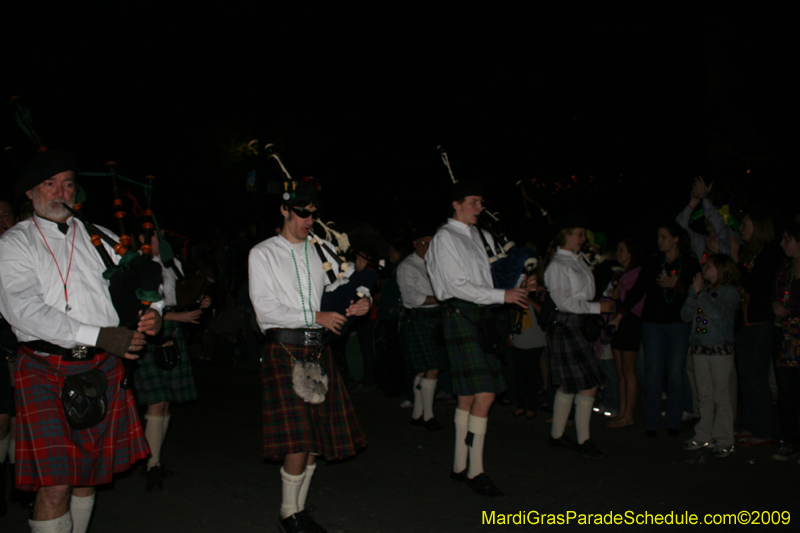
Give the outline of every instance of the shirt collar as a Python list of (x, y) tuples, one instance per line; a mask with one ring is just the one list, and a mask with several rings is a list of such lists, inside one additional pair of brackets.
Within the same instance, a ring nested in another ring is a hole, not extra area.
[(460, 232), (468, 235), (471, 231), (472, 226), (465, 224), (464, 223), (452, 218), (448, 218), (447, 224), (455, 229)]

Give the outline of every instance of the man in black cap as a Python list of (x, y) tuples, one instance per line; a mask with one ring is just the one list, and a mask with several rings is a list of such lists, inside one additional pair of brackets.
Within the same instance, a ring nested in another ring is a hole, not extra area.
[(479, 331), (490, 331), (495, 327), (489, 305), (513, 304), (528, 308), (527, 292), (535, 287), (535, 280), (531, 279), (527, 288), (494, 289), (486, 245), (494, 251), (494, 243), (491, 235), (477, 228), (478, 217), (483, 210), (482, 186), (474, 182), (460, 181), (451, 188), (452, 216), (435, 235), (425, 258), (436, 298), (444, 304), (443, 325), (454, 390), (459, 397), (455, 417), (456, 437), (454, 466), (451, 475), (452, 479), (464, 482), (479, 494), (490, 498), (504, 495), (483, 471), (483, 449), (489, 410), (497, 394), (506, 388), (500, 366), (494, 354), (485, 352), (479, 338)]
[[(113, 474), (128, 469), (133, 462), (147, 456), (148, 448), (141, 429), (132, 393), (119, 387), (124, 372), (120, 358), (135, 359), (145, 342), (145, 334), (155, 334), (161, 325), (157, 304), (140, 318), (137, 332), (118, 326), (119, 318), (112, 304), (107, 282), (102, 276), (105, 269), (85, 227), (73, 217), (66, 207), (75, 204), (76, 168), (74, 157), (68, 152), (51, 151), (37, 154), (26, 165), (17, 184), (17, 193), (31, 198), (35, 214), (6, 231), (0, 240), (0, 312), (11, 325), (22, 346), (17, 356), (15, 375), (17, 409), (16, 482), (18, 488), (37, 491), (31, 524), (32, 532), (86, 532), (94, 503), (94, 485), (110, 483)], [(98, 368), (107, 378), (107, 411), (104, 419), (90, 428), (75, 429), (67, 422), (61, 398), (66, 377), (88, 372)]]
[(414, 251), (397, 266), (397, 282), (399, 286), (404, 312), (402, 322), (402, 342), (405, 359), (409, 369), (414, 375), (413, 386), (414, 402), (411, 423), (432, 431), (444, 429), (434, 417), (433, 406), (439, 371), (446, 365), (446, 355), (436, 334), (441, 327), (441, 308), (434, 295), (426, 267), (425, 258), (435, 231), (435, 226), (428, 227), (422, 226), (415, 231)]
[(339, 333), (349, 316), (362, 316), (368, 312), (372, 299), (365, 298), (349, 306), (344, 314), (319, 311), (323, 290), (330, 282), (326, 270), (338, 273), (337, 261), (327, 252), (316, 247), (310, 233), (319, 205), (319, 189), (312, 177), (287, 183), (280, 211), (283, 218), (281, 233), (256, 245), (249, 255), (249, 292), (259, 326), (267, 338), (262, 360), (264, 439), (265, 457), (283, 462), (281, 473), (283, 495), (278, 526), (286, 533), (313, 533), (324, 532), (305, 509), (305, 501), (316, 467), (315, 459), (318, 454), (330, 460), (350, 457), (367, 444), (329, 349), (325, 345), (327, 331)]

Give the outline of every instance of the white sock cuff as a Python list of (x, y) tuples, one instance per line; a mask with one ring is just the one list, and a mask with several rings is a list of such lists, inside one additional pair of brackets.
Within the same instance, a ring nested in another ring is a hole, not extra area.
[(85, 510), (93, 508), (95, 501), (95, 494), (84, 497), (79, 497), (72, 494), (70, 503), (71, 509), (80, 510)]
[(574, 402), (576, 406), (580, 404), (581, 403), (588, 403), (591, 407), (594, 403), (595, 398), (593, 397), (592, 397), (579, 394), (577, 394), (576, 393)]
[(456, 409), (455, 411), (454, 422), (456, 425), (467, 426), (468, 424), (469, 416), (470, 416), (469, 412), (464, 410)]
[(317, 466), (315, 461), (315, 463), (309, 464), (306, 465), (304, 473), (306, 475), (313, 475), (315, 471)]
[(421, 378), (420, 381), (422, 389), (424, 389), (435, 390), (435, 389), (437, 385), (438, 379), (435, 379)]
[(489, 418), (479, 417), (470, 414), (468, 420), (468, 431), (476, 435), (485, 435), (487, 431), (488, 419)]
[(289, 474), (285, 471), (284, 467), (281, 467), (280, 472), (281, 477), (284, 482), (291, 484), (301, 485), (306, 474), (304, 470), (304, 472), (298, 475), (293, 475)]
[(166, 418), (165, 417), (156, 415), (145, 414), (144, 418), (149, 421), (149, 420), (153, 420), (157, 422), (164, 422), (162, 421)]
[(40, 521), (29, 520), (28, 522), (32, 533), (72, 533), (73, 525), (70, 512), (67, 513), (55, 519)]
[(413, 387), (416, 388), (420, 383), (423, 378), (422, 376), (416, 375), (415, 376), (413, 382)]

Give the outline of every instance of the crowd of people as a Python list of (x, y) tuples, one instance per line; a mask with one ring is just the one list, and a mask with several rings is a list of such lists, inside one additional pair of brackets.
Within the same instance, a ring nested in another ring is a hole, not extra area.
[[(368, 444), (349, 393), (398, 392), (411, 408), (410, 425), (436, 432), (454, 431), (452, 480), (487, 498), (504, 495), (484, 470), (484, 444), (494, 403), (512, 404), (511, 416), (529, 420), (543, 410), (551, 412), (549, 445), (596, 460), (607, 456), (590, 432), (592, 412), (603, 411), (612, 430), (630, 431), (642, 422), (646, 436), (657, 439), (664, 425), (668, 436), (679, 438), (689, 424), (694, 434), (681, 442), (686, 450), (708, 449), (715, 457), (726, 458), (739, 446), (775, 446), (774, 459), (785, 461), (800, 456), (800, 282), (800, 220), (776, 221), (757, 208), (736, 216), (713, 203), (713, 185), (698, 177), (691, 189), (688, 206), (653, 230), (658, 252), (649, 256), (642, 251), (648, 244), (627, 236), (606, 243), (591, 221), (570, 213), (556, 219), (546, 255), (527, 247), (510, 282), (494, 268), (517, 257), (499, 245), (500, 236), (482, 228), (483, 189), (477, 182), (457, 181), (441, 204), (451, 210), (447, 220), (417, 220), (412, 234), (396, 242), (387, 268), (377, 268), (379, 251), (361, 247), (343, 261), (334, 244), (313, 234), (321, 199), (320, 185), (312, 178), (285, 182), (279, 208), (281, 226), (266, 240), (247, 234), (204, 260), (218, 282), (213, 298), (203, 292), (187, 307), (178, 304), (177, 289), (202, 260), (190, 251), (179, 260), (161, 256), (162, 235), (137, 231), (131, 245), (155, 261), (159, 288), (133, 324), (122, 324), (107, 281), (115, 271), (133, 268), (74, 215), (77, 167), (71, 153), (54, 151), (34, 155), (17, 180), (17, 196), (32, 202), (26, 216), (15, 201), (0, 201), (0, 303), (2, 346), (10, 365), (0, 365), (0, 463), (12, 464), (14, 490), (32, 492), (31, 532), (87, 531), (94, 503), (94, 487), (144, 461), (145, 491), (161, 490), (170, 473), (160, 460), (173, 402), (189, 402), (198, 396), (191, 367), (233, 336), (241, 363), (259, 371), (263, 382), (263, 456), (282, 462), (279, 526), (283, 532), (325, 532), (304, 507), (319, 457), (332, 460), (353, 456)], [(359, 338), (364, 364), (363, 381), (351, 381), (346, 357), (336, 355), (351, 334)], [(433, 416), (437, 396), (455, 402), (453, 425)], [(139, 359), (132, 389), (121, 387), (129, 362)], [(82, 396), (80, 406), (61, 400), (66, 389)], [(118, 265), (103, 264), (100, 248)], [(777, 383), (777, 412), (770, 383)]]

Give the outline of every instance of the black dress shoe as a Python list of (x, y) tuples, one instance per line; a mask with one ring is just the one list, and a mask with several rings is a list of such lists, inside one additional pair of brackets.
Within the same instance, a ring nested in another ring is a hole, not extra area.
[(326, 533), (325, 529), (314, 521), (310, 514), (305, 509), (288, 517), (283, 519), (279, 518), (279, 527), (283, 533)]
[(452, 471), (450, 472), (450, 476), (451, 480), (458, 482), (466, 482), (468, 478), (467, 477), (467, 469), (464, 469), (463, 471), (459, 473)]
[(145, 478), (146, 476), (146, 492), (158, 492), (163, 490), (163, 480), (161, 470), (160, 468), (156, 466), (146, 471)]
[(578, 451), (579, 449), (578, 445), (574, 442), (564, 435), (560, 436), (562, 437), (556, 438), (549, 436), (549, 445), (566, 449), (572, 451)]
[(425, 421), (424, 421), (422, 416), (418, 417), (420, 418), (411, 418), (410, 423), (414, 426), (424, 427), (425, 425)]
[(584, 457), (592, 459), (600, 459), (605, 458), (608, 456), (598, 449), (596, 445), (591, 439), (587, 439), (584, 443), (579, 445), (579, 449), (580, 453), (584, 455)]
[(488, 475), (482, 473), (474, 478), (466, 480), (466, 484), (481, 496), (492, 498), (500, 497), (504, 496), (504, 493), (498, 489)]
[(423, 427), (424, 427), (430, 431), (440, 431), (444, 429), (444, 428), (434, 417), (423, 423)]

